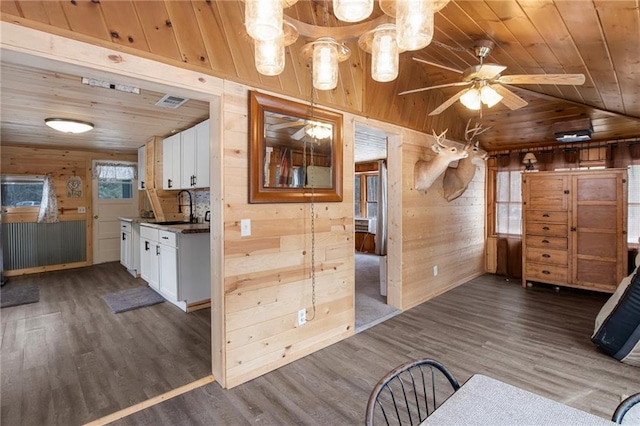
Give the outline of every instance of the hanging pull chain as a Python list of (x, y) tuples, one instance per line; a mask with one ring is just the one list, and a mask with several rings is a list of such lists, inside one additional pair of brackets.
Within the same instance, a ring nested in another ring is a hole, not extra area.
[[(312, 175), (309, 181), (311, 188), (310, 210), (311, 242), (311, 273), (312, 295), (312, 316), (306, 320), (310, 321), (314, 319), (316, 314), (316, 276), (315, 253), (315, 187), (314, 176)], [(312, 132), (312, 140), (310, 148), (310, 153), (311, 157), (308, 165), (306, 156), (307, 137), (305, 137), (304, 150), (303, 156), (306, 169), (306, 178), (309, 179), (308, 167), (309, 165), (314, 166), (314, 146), (317, 141), (316, 132)], [(310, 115), (313, 120), (314, 108), (314, 87), (311, 79), (311, 94)]]

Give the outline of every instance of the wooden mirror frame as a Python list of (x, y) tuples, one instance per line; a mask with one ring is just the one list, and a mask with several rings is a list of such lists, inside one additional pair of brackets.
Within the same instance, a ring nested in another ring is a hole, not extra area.
[[(249, 153), (249, 203), (307, 203), (312, 201), (317, 202), (342, 202), (343, 182), (343, 153), (342, 149), (343, 137), (343, 118), (342, 114), (314, 107), (312, 112), (311, 106), (279, 98), (254, 91), (250, 91), (250, 117), (249, 124), (250, 130)], [(309, 188), (305, 187), (299, 188), (265, 187), (263, 183), (263, 169), (266, 143), (264, 135), (265, 112), (272, 112), (287, 115), (306, 120), (315, 120), (331, 124), (333, 128), (331, 160), (332, 182), (332, 188)]]

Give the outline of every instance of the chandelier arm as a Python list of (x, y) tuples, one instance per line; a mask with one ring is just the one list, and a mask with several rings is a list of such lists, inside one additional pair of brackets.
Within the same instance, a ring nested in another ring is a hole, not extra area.
[(383, 15), (371, 21), (351, 25), (335, 27), (331, 27), (308, 24), (285, 15), (284, 20), (295, 26), (300, 36), (308, 37), (314, 39), (322, 37), (331, 37), (336, 40), (340, 41), (358, 38), (361, 34), (374, 29), (379, 25), (386, 23), (394, 23), (393, 19), (385, 15)]

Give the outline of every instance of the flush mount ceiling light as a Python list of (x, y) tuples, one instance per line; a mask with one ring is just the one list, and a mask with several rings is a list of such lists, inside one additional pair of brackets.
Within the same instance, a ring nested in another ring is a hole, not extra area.
[(75, 133), (73, 134), (83, 133), (93, 129), (94, 127), (93, 123), (86, 122), (78, 120), (61, 118), (45, 118), (45, 124), (50, 127), (58, 131), (66, 133)]
[[(307, 37), (310, 41), (303, 47), (302, 55), (313, 62), (313, 85), (318, 90), (333, 90), (337, 85), (338, 63), (348, 58), (351, 51), (343, 44), (348, 40), (360, 38), (359, 47), (373, 55), (371, 76), (374, 80), (382, 82), (394, 80), (398, 73), (398, 54), (404, 51), (422, 49), (430, 43), (433, 36), (434, 14), (443, 8), (451, 0), (379, 0), (380, 10), (385, 14), (369, 19), (372, 12), (374, 0), (332, 0), (334, 18), (330, 23), (329, 1), (324, 1), (323, 25), (313, 25), (284, 15), (284, 9), (293, 6), (299, 0), (245, 0), (245, 29), (254, 42), (256, 67), (260, 74), (272, 76), (279, 75), (284, 69), (284, 51), (281, 38), (285, 37), (284, 46), (288, 46), (287, 32)], [(342, 25), (337, 21), (347, 22), (353, 25)]]

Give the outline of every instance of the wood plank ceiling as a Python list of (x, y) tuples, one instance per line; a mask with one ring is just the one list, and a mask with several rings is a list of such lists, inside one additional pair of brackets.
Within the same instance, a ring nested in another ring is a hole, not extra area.
[[(557, 144), (550, 129), (553, 123), (588, 117), (593, 121), (593, 142), (640, 138), (640, 0), (453, 0), (436, 15), (434, 42), (420, 51), (401, 54), (400, 77), (391, 83), (376, 83), (369, 76), (370, 56), (358, 49), (356, 39), (345, 40), (352, 51), (352, 57), (340, 66), (339, 86), (336, 90), (317, 93), (319, 103), (426, 132), (450, 128), (449, 136), (461, 138), (464, 123), (471, 118), (493, 128), (479, 138), (487, 150), (523, 149)], [(287, 67), (279, 77), (265, 77), (256, 72), (253, 61), (253, 50), (243, 26), (243, 3), (239, 1), (102, 1), (78, 0), (64, 1), (3, 0), (0, 4), (4, 20), (100, 45), (145, 55), (272, 91), (304, 99), (310, 96), (309, 65), (298, 53), (307, 40), (304, 36), (287, 49)], [(514, 90), (530, 104), (514, 112), (501, 105), (483, 111), (481, 116), (457, 103), (439, 116), (429, 118), (428, 113), (459, 89), (444, 89), (399, 96), (399, 92), (426, 86), (459, 81), (460, 75), (440, 68), (415, 62), (413, 56), (461, 70), (477, 63), (472, 47), (477, 39), (490, 39), (497, 45), (486, 61), (508, 66), (504, 74), (583, 73), (587, 79), (583, 86), (528, 85)], [(332, 2), (302, 0), (285, 11), (287, 16), (307, 23), (320, 24), (325, 20), (324, 6)], [(328, 23), (333, 26), (345, 26), (330, 15)], [(374, 17), (382, 15), (377, 5)]]

